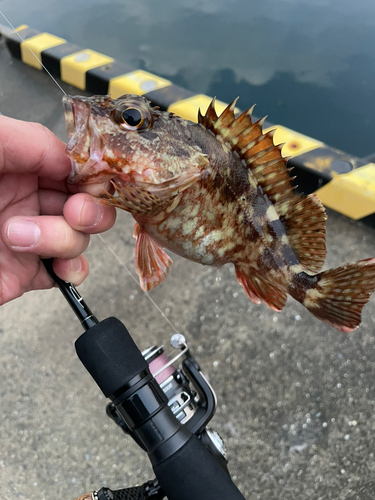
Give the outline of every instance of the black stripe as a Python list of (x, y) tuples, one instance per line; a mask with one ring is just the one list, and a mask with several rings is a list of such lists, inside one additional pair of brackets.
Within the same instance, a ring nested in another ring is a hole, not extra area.
[(21, 59), (21, 52), (20, 45), (22, 41), (20, 37), (25, 40), (41, 33), (37, 30), (28, 27), (24, 29), (6, 36), (6, 42), (7, 46), (13, 57)]
[(41, 56), (42, 62), (51, 74), (59, 78), (61, 77), (61, 68), (60, 63), (62, 58), (70, 55), (74, 53), (82, 50), (82, 48), (74, 44), (68, 43), (64, 43), (62, 44), (45, 50), (41, 52)]
[(146, 93), (144, 97), (150, 100), (154, 106), (155, 105), (160, 106), (161, 110), (167, 110), (170, 105), (178, 101), (193, 97), (196, 93), (187, 90), (176, 85), (173, 84), (166, 87)]
[(109, 84), (112, 79), (130, 72), (134, 71), (134, 68), (130, 67), (122, 62), (114, 61), (90, 70), (86, 74), (86, 90), (95, 94), (105, 95), (108, 94)]
[(375, 228), (375, 214), (371, 214), (367, 216), (360, 219), (358, 220), (362, 222), (363, 222), (368, 225)]

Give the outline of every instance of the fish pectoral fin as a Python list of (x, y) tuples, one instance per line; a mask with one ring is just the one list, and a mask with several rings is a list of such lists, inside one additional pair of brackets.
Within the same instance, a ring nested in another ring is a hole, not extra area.
[(157, 215), (173, 203), (181, 192), (187, 189), (197, 182), (201, 176), (201, 172), (196, 169), (191, 169), (167, 181), (160, 183), (154, 183), (138, 181), (133, 183), (128, 183), (121, 180), (112, 183), (115, 190), (114, 196), (106, 191), (106, 197), (101, 201), (105, 204), (116, 207), (135, 215), (142, 215), (152, 217)]
[(235, 267), (237, 280), (241, 285), (252, 302), (258, 305), (262, 300), (271, 310), (278, 311), (282, 310), (285, 305), (287, 297), (286, 293), (276, 285), (270, 282), (256, 272), (256, 270), (248, 267), (237, 266)]
[(102, 203), (117, 208), (119, 208), (134, 215), (142, 215), (152, 217), (157, 215), (167, 207), (168, 207), (173, 200), (173, 197), (169, 199), (161, 199), (143, 188), (131, 183), (124, 184), (120, 182), (115, 183), (111, 182), (115, 190), (114, 196), (106, 191), (106, 198), (101, 200)]
[(172, 264), (172, 260), (162, 248), (148, 234), (144, 228), (140, 227), (137, 222), (134, 229), (134, 234), (137, 234), (137, 238), (135, 254), (135, 268), (140, 280), (140, 285), (143, 291), (148, 291), (157, 286), (165, 279), (169, 272)]

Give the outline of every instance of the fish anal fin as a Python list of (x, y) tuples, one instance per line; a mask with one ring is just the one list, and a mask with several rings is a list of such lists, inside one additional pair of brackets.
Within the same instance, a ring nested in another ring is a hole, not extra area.
[(253, 303), (258, 304), (262, 303), (261, 302), (258, 296), (251, 280), (242, 268), (237, 267), (235, 268), (236, 274), (236, 278), (240, 285), (244, 288), (245, 292)]
[(172, 264), (172, 260), (162, 248), (148, 234), (145, 229), (139, 226), (135, 228), (134, 233), (137, 234), (137, 238), (135, 254), (135, 268), (140, 280), (140, 285), (143, 291), (148, 291), (160, 284), (165, 279), (169, 272)]
[(277, 286), (264, 278), (261, 275), (257, 274), (255, 269), (247, 268), (240, 266), (235, 266), (237, 280), (241, 285), (252, 302), (258, 304), (262, 301), (271, 309), (275, 311), (281, 311), (285, 305), (287, 297), (286, 293)]
[(303, 198), (296, 196), (291, 200), (281, 201), (274, 206), (285, 227), (289, 242), (300, 263), (305, 270), (315, 273), (320, 271), (324, 263), (326, 255), (325, 234), (325, 225), (326, 217), (325, 210), (319, 199), (314, 193)]
[(358, 327), (361, 321), (361, 313), (362, 309), (367, 302), (375, 288), (375, 259), (373, 258), (346, 265), (320, 273), (317, 278), (317, 282), (307, 291), (302, 303), (314, 316), (341, 331), (347, 333), (352, 331)]
[[(196, 183), (201, 176), (201, 171), (195, 168), (187, 171), (169, 180), (159, 183), (154, 183), (138, 181), (133, 183), (128, 183), (119, 179), (112, 183), (115, 190), (115, 196), (106, 192), (106, 198), (102, 200), (103, 203), (109, 205), (122, 209), (134, 215), (140, 215), (153, 217), (157, 215), (171, 204), (178, 195)], [(206, 160), (202, 154), (202, 167)]]

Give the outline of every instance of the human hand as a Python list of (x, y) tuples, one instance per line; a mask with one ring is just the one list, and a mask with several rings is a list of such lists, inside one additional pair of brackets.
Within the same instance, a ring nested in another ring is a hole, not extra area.
[(60, 278), (78, 285), (88, 276), (88, 261), (82, 254), (89, 244), (89, 235), (108, 230), (115, 222), (115, 208), (101, 204), (98, 200), (86, 193), (77, 193), (77, 186), (69, 186), (66, 181), (71, 169), (70, 162), (65, 153), (65, 144), (41, 124), (24, 122), (0, 116), (0, 305), (20, 296), (27, 291), (53, 287), (53, 282), (41, 262), (40, 257), (55, 257), (53, 265), (54, 271)]

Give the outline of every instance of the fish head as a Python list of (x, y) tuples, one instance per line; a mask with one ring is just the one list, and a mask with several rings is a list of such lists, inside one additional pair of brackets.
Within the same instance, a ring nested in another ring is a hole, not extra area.
[[(74, 96), (64, 96), (63, 103), (69, 141), (66, 150), (72, 162), (72, 171), (67, 182), (74, 184), (88, 184), (101, 183), (120, 176), (123, 181), (133, 182), (138, 179), (144, 181), (153, 180), (154, 175), (146, 149), (151, 149), (150, 137), (145, 138), (146, 134), (150, 135), (154, 121), (160, 113), (142, 96), (128, 94), (114, 100), (108, 95), (104, 96), (98, 95), (90, 97)], [(146, 154), (140, 155), (139, 150)]]

